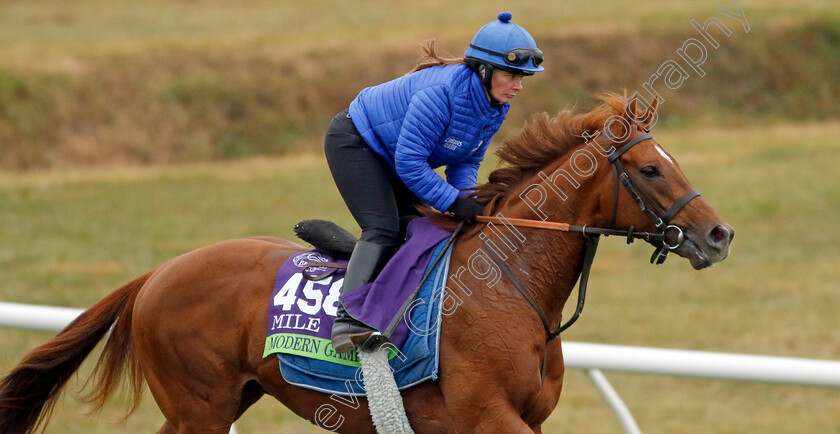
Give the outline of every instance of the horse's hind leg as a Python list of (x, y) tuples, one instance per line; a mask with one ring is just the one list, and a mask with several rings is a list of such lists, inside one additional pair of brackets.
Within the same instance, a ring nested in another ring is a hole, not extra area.
[[(155, 400), (167, 421), (161, 429), (160, 433), (228, 433), (232, 423), (265, 394), (263, 388), (246, 373), (241, 372), (240, 368), (228, 357), (222, 356), (216, 351), (207, 351), (206, 344), (195, 337), (176, 340), (158, 339), (157, 344), (151, 346), (146, 342), (137, 346), (137, 355), (149, 388)], [(150, 334), (138, 336), (141, 341), (148, 338)], [(199, 354), (204, 350), (203, 356), (186, 357)]]
[(264, 311), (273, 283), (276, 270), (289, 254), (276, 244), (257, 240), (236, 240), (218, 244), (183, 255), (161, 266), (138, 297), (134, 311), (132, 333), (135, 353), (153, 396), (168, 422), (177, 433), (208, 432), (227, 433), (235, 420), (264, 393), (256, 383), (252, 360), (261, 362), (267, 318)]
[(223, 378), (201, 382), (187, 378), (187, 373), (173, 368), (164, 373), (160, 372), (153, 373), (144, 371), (149, 387), (156, 402), (167, 420), (158, 433), (228, 433), (233, 422), (241, 413), (240, 406), (242, 399), (242, 388), (226, 386)]
[[(136, 354), (148, 386), (158, 406), (168, 422), (160, 430), (165, 433), (228, 433), (231, 425), (241, 413), (240, 408), (243, 402), (243, 392), (248, 380), (230, 360), (209, 348), (207, 338), (192, 331), (190, 337), (180, 330), (174, 331), (172, 326), (166, 330), (151, 331), (149, 327), (145, 327), (146, 333), (134, 333)], [(136, 316), (135, 323), (142, 324), (143, 320)]]

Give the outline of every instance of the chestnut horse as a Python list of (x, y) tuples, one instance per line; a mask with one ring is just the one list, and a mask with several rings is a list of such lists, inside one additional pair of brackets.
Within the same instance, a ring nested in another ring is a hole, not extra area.
[[(110, 334), (98, 364), (90, 401), (100, 408), (125, 374), (137, 401), (144, 379), (166, 420), (160, 433), (228, 432), (232, 423), (265, 394), (271, 395), (301, 417), (326, 429), (350, 433), (375, 432), (365, 399), (340, 398), (287, 384), (281, 375), (276, 357), (263, 358), (268, 304), (277, 268), (292, 254), (304, 248), (280, 238), (260, 237), (220, 242), (174, 258), (105, 297), (48, 342), (30, 352), (0, 383), (0, 432), (29, 432), (45, 424), (65, 382), (109, 329)], [(523, 227), (507, 232), (478, 223), (457, 237), (450, 265), (459, 284), (442, 324), (439, 378), (401, 392), (412, 428), (419, 433), (478, 432), (537, 433), (558, 402), (563, 382), (564, 366), (560, 340), (546, 340), (546, 328), (530, 302), (515, 287), (513, 279), (520, 282), (549, 324), (559, 324), (563, 308), (583, 267), (586, 235)], [(705, 268), (727, 257), (734, 232), (700, 196), (681, 200), (692, 188), (676, 162), (647, 134), (648, 125), (655, 116), (656, 105), (641, 111), (621, 96), (605, 95), (602, 104), (590, 113), (576, 115), (565, 109), (555, 118), (539, 114), (497, 151), (506, 165), (490, 174), (489, 181), (474, 192), (486, 215), (645, 231), (659, 231), (676, 254), (689, 259), (695, 269)], [(488, 280), (493, 263), (470, 260), (487, 245), (498, 246), (510, 274)], [(666, 210), (677, 201), (683, 202), (667, 229), (651, 217), (651, 206)], [(626, 186), (618, 189), (606, 151), (612, 151), (613, 139)], [(641, 194), (646, 203), (643, 210), (636, 204)], [(620, 147), (638, 138), (631, 150)]]

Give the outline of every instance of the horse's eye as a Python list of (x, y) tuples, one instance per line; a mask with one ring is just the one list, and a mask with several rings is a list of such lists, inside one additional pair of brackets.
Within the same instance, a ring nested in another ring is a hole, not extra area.
[(651, 166), (646, 166), (641, 169), (640, 171), (643, 176), (647, 178), (653, 178), (661, 175), (657, 167), (655, 166), (649, 165)]

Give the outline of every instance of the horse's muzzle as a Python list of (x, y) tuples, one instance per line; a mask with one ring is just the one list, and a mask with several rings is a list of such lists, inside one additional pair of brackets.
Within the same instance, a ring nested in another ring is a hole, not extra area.
[(683, 229), (685, 240), (677, 247), (673, 251), (679, 255), (689, 260), (693, 268), (698, 270), (712, 266), (726, 258), (729, 254), (731, 241), (733, 240), (735, 231), (730, 225), (720, 222), (702, 228)]

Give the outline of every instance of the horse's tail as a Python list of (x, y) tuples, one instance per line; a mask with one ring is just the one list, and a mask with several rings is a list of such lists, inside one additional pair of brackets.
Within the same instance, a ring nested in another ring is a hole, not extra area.
[(82, 314), (51, 340), (29, 352), (23, 359), (0, 383), (0, 433), (28, 433), (46, 424), (66, 382), (110, 328), (111, 334), (90, 379), (96, 378), (93, 389), (85, 400), (93, 405), (91, 413), (100, 411), (107, 398), (119, 386), (122, 373), (127, 367), (129, 371), (128, 383), (132, 404), (126, 418), (136, 409), (142, 393), (143, 377), (137, 359), (133, 355), (133, 347), (130, 337), (133, 305), (140, 290), (151, 274), (151, 272), (132, 281), (109, 295)]

